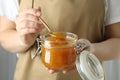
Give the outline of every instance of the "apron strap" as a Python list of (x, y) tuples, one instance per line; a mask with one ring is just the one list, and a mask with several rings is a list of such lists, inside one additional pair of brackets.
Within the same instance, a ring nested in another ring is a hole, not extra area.
[(33, 8), (34, 6), (34, 0), (25, 0), (27, 1), (26, 4), (24, 0), (19, 0), (20, 8), (19, 12), (23, 11), (25, 8)]
[(34, 0), (32, 0), (32, 8), (34, 8)]

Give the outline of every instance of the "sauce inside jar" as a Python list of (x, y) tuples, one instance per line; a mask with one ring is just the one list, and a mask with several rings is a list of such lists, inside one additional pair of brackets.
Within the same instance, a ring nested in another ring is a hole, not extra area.
[(55, 69), (56, 70), (60, 70), (67, 67), (71, 66), (75, 64), (76, 57), (74, 48), (77, 40), (77, 36), (75, 34), (66, 32), (56, 32), (52, 33), (52, 35), (48, 34), (47, 35), (43, 35), (42, 40), (42, 61), (45, 66), (49, 68)]

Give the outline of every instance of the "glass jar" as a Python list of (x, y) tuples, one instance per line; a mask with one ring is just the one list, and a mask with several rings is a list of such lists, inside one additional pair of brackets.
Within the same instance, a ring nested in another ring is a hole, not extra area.
[(80, 50), (80, 54), (76, 55), (76, 51), (78, 53), (80, 48), (83, 44), (82, 45), (80, 41), (79, 43), (78, 36), (72, 33), (68, 32), (54, 32), (51, 34), (52, 33), (43, 35), (41, 37), (42, 59), (43, 64), (48, 68), (50, 68), (56, 70), (60, 70), (64, 68), (69, 67), (76, 64), (76, 69), (77, 67), (78, 72), (83, 80), (103, 80), (105, 79), (104, 72), (102, 65), (98, 58), (92, 53), (88, 51), (85, 50), (81, 52)]
[(64, 32), (53, 32), (52, 34), (48, 34), (41, 36), (42, 52), (42, 61), (45, 66), (49, 68), (55, 69), (56, 70), (60, 70), (67, 67), (74, 65), (76, 60), (76, 56), (74, 46), (75, 48), (76, 42), (78, 39), (77, 35), (73, 34), (74, 33)]

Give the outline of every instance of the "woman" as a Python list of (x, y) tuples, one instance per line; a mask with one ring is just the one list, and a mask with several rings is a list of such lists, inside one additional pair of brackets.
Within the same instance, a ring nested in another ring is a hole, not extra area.
[[(105, 11), (104, 0), (93, 1), (77, 0), (73, 1), (63, 0), (65, 1), (59, 0), (48, 1), (38, 0), (34, 0), (36, 1), (29, 0), (26, 2), (23, 0), (21, 0), (20, 11), (21, 12), (16, 19), (15, 22), (10, 21), (7, 19), (3, 17), (1, 17), (1, 21), (0, 40), (1, 44), (5, 49), (14, 53), (19, 53), (19, 58), (15, 74), (15, 80), (36, 80), (40, 79), (47, 80), (72, 80), (76, 79), (77, 80), (81, 80), (79, 75), (76, 70), (74, 65), (71, 67), (63, 70), (63, 73), (65, 73), (70, 72), (67, 74), (62, 74), (61, 72), (58, 72), (51, 69), (49, 69), (49, 72), (52, 73), (57, 72), (54, 74), (49, 74), (45, 68), (41, 63), (41, 61), (37, 56), (34, 61), (31, 58), (35, 49), (34, 44), (36, 39), (40, 32), (42, 33), (43, 28), (44, 28), (43, 24), (39, 21), (38, 17), (42, 17), (51, 27), (52, 31), (63, 31), (72, 32), (78, 35), (80, 39), (79, 41), (82, 43), (87, 43), (86, 47), (83, 49), (87, 49), (86, 48), (96, 55), (101, 61), (108, 60), (116, 58), (118, 58), (120, 53), (119, 46), (120, 38), (119, 40), (120, 34), (118, 33), (120, 29), (119, 28), (120, 23), (110, 24), (105, 27), (105, 32), (103, 33), (104, 30), (103, 27)], [(38, 8), (31, 8), (32, 7), (36, 7)], [(29, 9), (24, 10), (26, 9), (24, 8), (29, 8)], [(4, 24), (4, 23), (8, 23), (9, 24)], [(6, 26), (7, 27), (2, 27), (2, 26)], [(37, 6), (41, 6), (40, 8)], [(7, 39), (12, 38), (9, 40)], [(34, 2), (34, 6), (33, 5)]]

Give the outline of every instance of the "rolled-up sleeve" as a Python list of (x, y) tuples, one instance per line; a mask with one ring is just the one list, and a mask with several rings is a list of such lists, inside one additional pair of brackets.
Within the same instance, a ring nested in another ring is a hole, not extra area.
[(19, 0), (0, 0), (0, 16), (2, 16), (6, 17), (11, 20), (14, 20), (16, 16), (18, 13), (19, 6), (18, 1)]
[(116, 23), (120, 22), (120, 0), (107, 0), (107, 4), (106, 2), (107, 6), (106, 17), (105, 21), (105, 25), (113, 24)]

